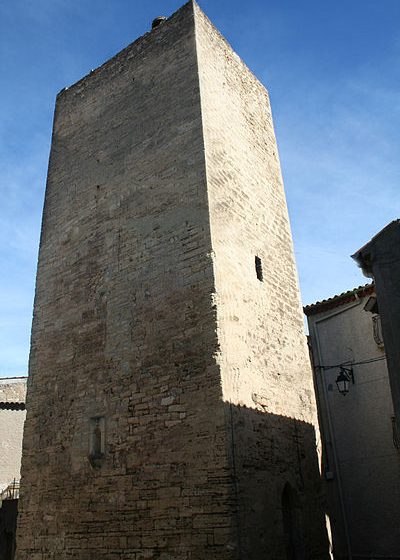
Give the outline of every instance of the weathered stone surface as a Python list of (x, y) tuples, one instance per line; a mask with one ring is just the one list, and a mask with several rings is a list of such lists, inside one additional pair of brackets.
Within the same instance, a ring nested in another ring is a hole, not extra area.
[[(291, 238), (267, 93), (192, 1), (173, 16), (57, 98), (41, 240), (33, 328), (17, 559), (171, 559), (178, 560), (286, 558), (281, 497), (287, 482), (299, 495), (295, 510), (303, 508), (303, 546), (312, 559), (324, 558), (324, 534), (318, 499), (318, 470), (314, 432), (315, 418), (310, 369), (303, 332)], [(97, 417), (105, 418), (104, 450), (89, 426)], [(256, 254), (263, 259), (264, 283), (257, 280), (254, 261)]]
[[(285, 484), (289, 483), (301, 503), (304, 547), (309, 557), (316, 558), (323, 554), (323, 527), (318, 487), (319, 479), (314, 427), (317, 423), (312, 380), (304, 330), (292, 241), (268, 93), (202, 13), (196, 9), (197, 39), (211, 230), (215, 279), (215, 298), (220, 349), (217, 359), (220, 366), (223, 398), (232, 411), (232, 459), (238, 481), (239, 521), (242, 558), (284, 558), (281, 500)], [(263, 282), (256, 279), (255, 256), (262, 260)]]

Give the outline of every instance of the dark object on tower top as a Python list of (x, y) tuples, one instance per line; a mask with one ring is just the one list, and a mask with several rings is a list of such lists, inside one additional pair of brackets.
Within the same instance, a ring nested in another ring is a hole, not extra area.
[(152, 23), (152, 29), (154, 29), (164, 22), (167, 18), (162, 16), (158, 16), (160, 17), (155, 18)]

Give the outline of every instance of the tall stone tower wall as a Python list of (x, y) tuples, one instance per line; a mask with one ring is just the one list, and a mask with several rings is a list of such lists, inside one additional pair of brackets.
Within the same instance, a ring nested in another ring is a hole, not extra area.
[[(208, 546), (214, 558), (226, 557), (213, 548), (213, 533), (218, 523), (230, 526), (224, 413), (220, 405), (221, 394), (219, 368), (213, 356), (217, 349), (215, 311), (210, 303), (214, 285), (193, 11), (190, 3), (169, 21), (142, 38), (79, 83), (59, 94), (56, 108), (37, 278), (23, 466), (23, 479), (18, 542), (18, 559), (105, 558), (148, 558), (157, 550), (173, 551), (174, 559), (185, 558)], [(90, 418), (105, 418), (105, 453), (98, 466), (89, 463)], [(205, 515), (219, 512), (219, 520), (205, 528)]]
[[(227, 420), (232, 426), (230, 458), (238, 480), (239, 524), (243, 558), (281, 558), (284, 533), (281, 502), (284, 489), (289, 485), (301, 506), (299, 522), (305, 557), (317, 558), (324, 546), (323, 516), (318, 494), (317, 421), (311, 370), (304, 329), (292, 240), (268, 93), (202, 12), (197, 7), (197, 45), (199, 61), (201, 101), (206, 152), (206, 165), (216, 289), (217, 318), (223, 400), (230, 409)], [(256, 257), (261, 268), (262, 280), (257, 277)]]
[[(206, 163), (212, 239), (216, 280), (218, 320), (223, 369), (223, 385), (224, 399), (251, 406), (254, 402), (250, 394), (268, 385), (268, 405), (271, 412), (291, 415), (310, 422), (316, 421), (309, 361), (305, 339), (296, 270), (293, 253), (292, 241), (268, 93), (203, 14), (199, 10), (197, 32), (202, 108), (206, 154)], [(255, 264), (256, 255), (262, 260), (263, 282), (257, 279)]]
[[(291, 241), (267, 94), (192, 1), (167, 20), (75, 85), (59, 94), (57, 99), (43, 221), (35, 301), (23, 460), (17, 560), (144, 560), (265, 559), (283, 560), (292, 539), (317, 559), (323, 558), (320, 519), (314, 516), (307, 527), (284, 523), (285, 509), (281, 503), (282, 488), (289, 482), (301, 495), (295, 511), (316, 505), (315, 439), (308, 437), (314, 421), (310, 390), (310, 373), (305, 351)], [(265, 282), (256, 279), (254, 257), (262, 258)], [(299, 486), (297, 470), (305, 473)]]

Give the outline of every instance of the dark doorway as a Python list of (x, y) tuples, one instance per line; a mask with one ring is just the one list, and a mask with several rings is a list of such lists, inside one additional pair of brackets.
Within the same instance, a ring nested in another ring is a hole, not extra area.
[(11, 499), (9, 500), (4, 500), (0, 508), (0, 560), (13, 560), (15, 553), (15, 540), (18, 499)]
[(301, 522), (300, 507), (299, 507), (296, 494), (289, 483), (286, 483), (282, 493), (282, 511), (284, 536), (286, 555), (287, 560), (306, 560), (303, 536), (302, 537)]

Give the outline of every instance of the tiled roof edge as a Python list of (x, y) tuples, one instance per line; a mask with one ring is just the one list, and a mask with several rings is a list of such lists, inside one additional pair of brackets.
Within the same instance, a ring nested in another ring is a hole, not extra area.
[(303, 307), (303, 310), (306, 316), (308, 316), (324, 312), (357, 300), (355, 299), (369, 295), (375, 292), (375, 286), (372, 282), (342, 293), (321, 301)]
[(0, 410), (25, 410), (25, 403), (16, 401), (12, 402), (8, 401), (8, 402), (1, 401), (3, 402), (0, 402)]

